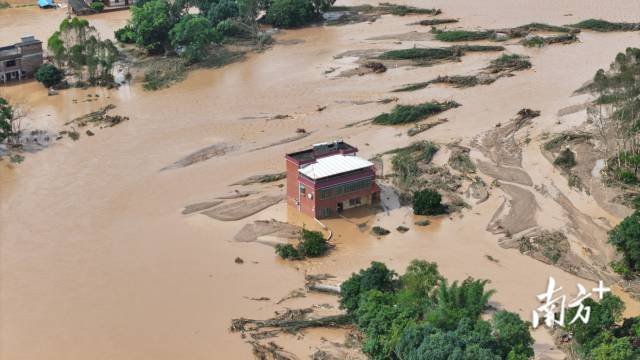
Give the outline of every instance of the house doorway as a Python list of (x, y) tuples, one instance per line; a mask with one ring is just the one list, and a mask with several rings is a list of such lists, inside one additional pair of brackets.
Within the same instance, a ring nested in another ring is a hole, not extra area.
[(337, 211), (338, 213), (342, 213), (344, 209), (344, 207), (343, 202), (339, 202), (337, 205)]

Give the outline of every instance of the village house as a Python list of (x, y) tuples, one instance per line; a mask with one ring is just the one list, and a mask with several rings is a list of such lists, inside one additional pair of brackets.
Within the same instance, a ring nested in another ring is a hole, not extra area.
[(286, 154), (287, 194), (287, 201), (291, 206), (295, 206), (299, 211), (315, 218), (325, 218), (339, 214), (347, 209), (367, 205), (379, 200), (380, 190), (375, 181), (376, 173), (374, 164), (355, 155), (358, 149), (342, 141), (335, 141), (326, 143), (314, 144), (312, 148), (297, 152)]
[(9, 46), (0, 47), (0, 80), (3, 84), (13, 80), (20, 80), (26, 78), (33, 77), (38, 68), (43, 64), (43, 55), (42, 42), (36, 39), (32, 36), (22, 38), (20, 42)]

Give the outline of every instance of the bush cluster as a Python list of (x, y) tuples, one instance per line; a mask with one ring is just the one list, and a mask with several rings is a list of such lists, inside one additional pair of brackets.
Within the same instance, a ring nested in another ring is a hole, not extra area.
[(301, 233), (301, 238), (299, 243), (296, 247), (291, 244), (280, 244), (276, 245), (276, 252), (281, 258), (285, 259), (298, 260), (303, 259), (306, 257), (319, 257), (325, 254), (329, 249), (329, 244), (323, 236), (321, 232), (303, 229)]
[(436, 191), (427, 189), (414, 192), (412, 202), (414, 214), (419, 215), (439, 215), (445, 213), (445, 206), (441, 203), (442, 199), (441, 195)]

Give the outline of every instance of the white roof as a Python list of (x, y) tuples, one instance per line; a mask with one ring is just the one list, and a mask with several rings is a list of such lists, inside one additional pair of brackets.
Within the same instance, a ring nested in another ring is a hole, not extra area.
[(371, 162), (356, 156), (338, 154), (335, 155), (324, 157), (317, 159), (316, 162), (304, 166), (298, 171), (302, 174), (314, 180), (360, 169), (366, 168), (375, 165)]

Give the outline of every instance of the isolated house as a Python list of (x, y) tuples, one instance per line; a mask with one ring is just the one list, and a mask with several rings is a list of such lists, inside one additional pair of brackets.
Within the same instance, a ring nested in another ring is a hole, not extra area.
[(33, 77), (38, 68), (43, 62), (43, 55), (42, 42), (31, 36), (21, 38), (21, 42), (8, 46), (0, 47), (0, 82), (5, 83), (14, 80), (20, 80), (24, 78)]
[(287, 200), (290, 205), (294, 206), (303, 213), (316, 218), (324, 218), (338, 214), (347, 209), (370, 204), (379, 198), (380, 190), (375, 181), (376, 174), (374, 164), (369, 161), (356, 156), (358, 149), (341, 141), (314, 144), (310, 149), (292, 153), (286, 154), (287, 186)]

